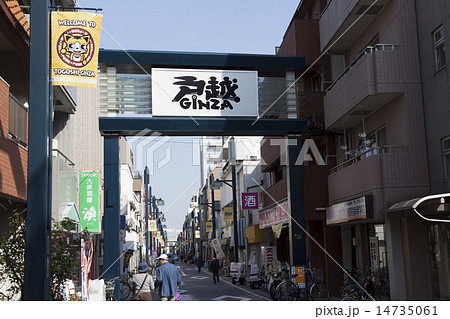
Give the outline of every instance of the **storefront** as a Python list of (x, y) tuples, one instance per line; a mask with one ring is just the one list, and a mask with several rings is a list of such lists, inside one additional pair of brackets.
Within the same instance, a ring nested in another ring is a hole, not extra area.
[(449, 206), (450, 194), (438, 194), (396, 203), (385, 210), (386, 216), (386, 239), (389, 265), (391, 294), (392, 300), (450, 300), (450, 249), (449, 245), (450, 237), (450, 211)]
[[(277, 253), (277, 260), (283, 263), (283, 262), (290, 263), (289, 258), (289, 231), (288, 227), (290, 219), (288, 212), (288, 201), (282, 201), (260, 211), (259, 216), (259, 229), (269, 229), (274, 236), (267, 236), (266, 244), (275, 246)], [(274, 239), (270, 242), (267, 241), (273, 238)]]
[(387, 256), (384, 229), (384, 224), (373, 220), (373, 196), (367, 195), (351, 200), (333, 205), (327, 208), (327, 226), (335, 225), (341, 227), (342, 248), (343, 258), (343, 267), (346, 269), (356, 269), (360, 272), (364, 273), (370, 269), (374, 271), (382, 269), (387, 271)]

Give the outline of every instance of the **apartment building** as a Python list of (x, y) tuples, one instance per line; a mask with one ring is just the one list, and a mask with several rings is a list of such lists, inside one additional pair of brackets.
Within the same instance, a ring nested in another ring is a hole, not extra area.
[(15, 211), (19, 212), (26, 210), (27, 172), (28, 153), (27, 149), (28, 141), (28, 104), (29, 48), (29, 23), (22, 20), (23, 12), (17, 12), (4, 3), (0, 8), (0, 56), (2, 60), (0, 67), (0, 233), (4, 234), (8, 227), (8, 217)]
[[(430, 188), (430, 195), (442, 194), (444, 205), (438, 200), (437, 210), (436, 205), (427, 210), (429, 217), (439, 221), (424, 223), (428, 233), (428, 253), (424, 254), (430, 263), (431, 271), (427, 271), (428, 275), (427, 281), (431, 283), (431, 295), (434, 300), (450, 300), (450, 253), (449, 248), (450, 232), (449, 222), (439, 222), (448, 218), (448, 202), (450, 167), (449, 143), (450, 139), (450, 116), (449, 87), (447, 61), (450, 61), (445, 49), (450, 33), (450, 9), (447, 2), (442, 0), (430, 2), (431, 1), (415, 0), (416, 10), (422, 89), (426, 130), (426, 139), (428, 155), (428, 165)], [(425, 232), (424, 226), (421, 232)]]
[(421, 84), (415, 1), (381, 0), (372, 5), (371, 1), (344, 0), (340, 1), (329, 1), (320, 14), (320, 51), (329, 56), (331, 77), (325, 91), (324, 104), (325, 128), (336, 134), (337, 165), (331, 169), (328, 178), (329, 206), (327, 210), (327, 224), (339, 227), (341, 231), (343, 266), (348, 269), (357, 268), (363, 271), (369, 267), (374, 271), (381, 269), (388, 272), (390, 284), (390, 297), (394, 300), (432, 299), (431, 266), (429, 255), (427, 225), (411, 209), (411, 199), (422, 197), (430, 193), (423, 100)]
[[(336, 165), (335, 148), (335, 134), (324, 129), (324, 87), (330, 76), (328, 55), (321, 57), (320, 42), (320, 13), (325, 7), (324, 1), (301, 1), (285, 33), (282, 43), (277, 49), (277, 55), (297, 55), (305, 57), (306, 70), (301, 74), (287, 74), (282, 90), (287, 90), (284, 103), (273, 116), (281, 118), (303, 118), (308, 120), (308, 129), (302, 136), (303, 144), (307, 140), (312, 141), (325, 163), (321, 163), (320, 159), (312, 156), (313, 161), (303, 162), (303, 188), (305, 228), (307, 233), (301, 232), (306, 241), (307, 266), (316, 269), (316, 276), (326, 281), (333, 293), (337, 293), (340, 287), (339, 268), (334, 261), (341, 263), (341, 244), (340, 231), (335, 227), (327, 227), (325, 220), (325, 209), (328, 205), (328, 196), (327, 177), (330, 168)], [(290, 250), (295, 249), (295, 239), (293, 239), (291, 224), (297, 223), (287, 214), (275, 214), (278, 218), (268, 220), (266, 216), (272, 216), (277, 210), (288, 211), (288, 196), (298, 197), (302, 194), (288, 194), (287, 166), (282, 162), (286, 155), (280, 139), (265, 138), (261, 147), (262, 165), (261, 169), (266, 175), (261, 201), (262, 205), (259, 214), (259, 227), (266, 231), (266, 245), (275, 246), (278, 261), (292, 264)], [(330, 255), (324, 254), (325, 249)]]

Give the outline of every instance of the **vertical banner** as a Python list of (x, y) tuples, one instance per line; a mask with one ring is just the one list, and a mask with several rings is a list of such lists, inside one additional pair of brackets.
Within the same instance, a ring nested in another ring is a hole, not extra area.
[(155, 220), (150, 219), (148, 222), (148, 231), (155, 232), (158, 230), (157, 227), (157, 221)]
[(79, 188), (80, 192), (79, 196), (80, 206), (80, 222), (83, 230), (87, 230), (92, 233), (101, 233), (100, 224), (100, 172), (80, 172), (80, 184)]
[(223, 221), (226, 222), (233, 222), (233, 208), (231, 207), (224, 207), (223, 210), (224, 214), (223, 215)]
[(82, 237), (81, 242), (81, 273), (82, 285), (81, 283), (82, 289), (82, 300), (85, 301), (89, 301), (88, 282), (87, 274), (88, 262), (86, 256), (86, 252), (84, 239)]
[(223, 259), (227, 258), (226, 257), (221, 247), (219, 240), (216, 238), (211, 241), (211, 243), (212, 245), (216, 254), (216, 256), (219, 260)]
[(276, 246), (264, 246), (263, 248), (262, 246), (262, 251), (264, 266), (267, 268), (273, 265), (276, 259), (277, 259), (277, 255)]
[(51, 13), (51, 49), (52, 63), (51, 68), (53, 85), (63, 85), (74, 86), (97, 87), (97, 76), (98, 56), (100, 40), (102, 19), (102, 15), (94, 13), (78, 12), (55, 12)]

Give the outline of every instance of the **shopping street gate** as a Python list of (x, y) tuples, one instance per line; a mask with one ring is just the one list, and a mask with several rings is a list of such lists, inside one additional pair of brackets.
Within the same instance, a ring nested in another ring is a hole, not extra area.
[[(147, 77), (152, 97), (144, 107), (139, 103), (133, 105), (108, 100), (108, 117), (99, 117), (99, 129), (104, 138), (104, 215), (103, 219), (104, 235), (104, 277), (108, 279), (119, 276), (120, 272), (119, 230), (120, 222), (119, 140), (121, 136), (167, 135), (172, 136), (273, 136), (286, 138), (289, 207), (290, 223), (290, 257), (292, 265), (306, 265), (305, 235), (301, 232), (305, 225), (304, 216), (302, 166), (295, 164), (302, 148), (301, 133), (305, 132), (307, 120), (297, 118), (295, 83), (295, 76), (302, 72), (305, 66), (304, 57), (239, 54), (220, 54), (132, 51), (100, 50), (99, 60), (101, 71), (107, 76), (114, 76), (114, 83), (125, 77), (141, 81)], [(131, 109), (148, 115), (129, 115)], [(117, 117), (110, 116), (117, 112)]]

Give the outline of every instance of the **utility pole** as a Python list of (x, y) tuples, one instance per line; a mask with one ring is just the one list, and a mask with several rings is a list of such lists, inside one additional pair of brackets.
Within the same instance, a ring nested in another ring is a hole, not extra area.
[(51, 223), (51, 196), (52, 144), (52, 105), (51, 101), (52, 91), (49, 72), (50, 68), (49, 55), (49, 1), (32, 1), (31, 7), (30, 75), (30, 95), (28, 159), (27, 204), (28, 209), (27, 216), (25, 264), (25, 290), (24, 294), (25, 300), (50, 300), (50, 271)]
[(214, 189), (211, 187), (214, 183), (214, 176), (212, 172), (210, 175), (210, 185), (211, 191), (212, 209), (212, 223), (213, 231), (212, 238), (215, 239), (216, 237), (216, 229), (215, 210), (215, 189)]
[(149, 231), (148, 227), (149, 215), (149, 173), (148, 168), (149, 167), (145, 166), (144, 173), (144, 177), (145, 197), (145, 238), (146, 258), (146, 263), (149, 264)]
[(203, 246), (202, 248), (203, 243), (202, 234), (203, 236), (202, 229), (202, 204), (202, 195), (199, 195), (198, 198), (198, 203), (199, 211), (198, 215), (199, 221), (199, 231), (200, 235), (199, 248), (199, 258), (200, 262), (202, 262), (203, 252)]
[(237, 208), (237, 198), (236, 194), (237, 190), (236, 179), (236, 156), (235, 141), (234, 137), (231, 137), (229, 143), (229, 148), (231, 151), (232, 178), (233, 205), (233, 219), (234, 241), (234, 262), (239, 263), (239, 251), (238, 253), (239, 247), (238, 229)]

